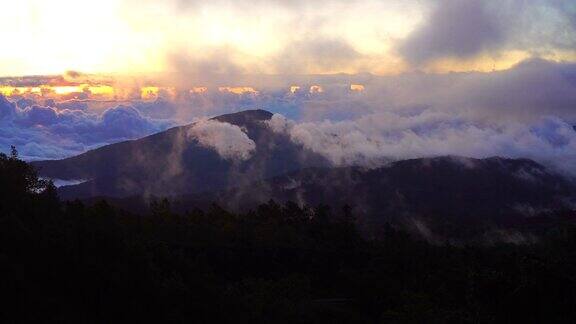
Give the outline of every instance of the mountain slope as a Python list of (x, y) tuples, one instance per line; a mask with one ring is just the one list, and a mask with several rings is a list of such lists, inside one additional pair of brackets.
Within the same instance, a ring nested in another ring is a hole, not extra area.
[(387, 222), (422, 222), (417, 226), (422, 226), (428, 219), (435, 231), (450, 232), (444, 234), (463, 236), (468, 235), (464, 228), (473, 228), (480, 231), (487, 228), (529, 226), (542, 216), (568, 211), (573, 212), (576, 200), (576, 185), (562, 176), (550, 172), (542, 166), (530, 160), (497, 158), (477, 159), (458, 157), (437, 157), (399, 161), (388, 166), (375, 169), (365, 169), (354, 167), (329, 169), (317, 168), (303, 170), (256, 183), (250, 186), (212, 193), (183, 197), (174, 202), (174, 207), (180, 210), (206, 206), (214, 201), (231, 210), (247, 210), (271, 199), (280, 202), (292, 201), (313, 206), (325, 204), (338, 211), (345, 205), (351, 206), (353, 214), (359, 217), (359, 224), (367, 230), (372, 230)]
[(573, 182), (530, 160), (497, 158), (477, 159), (451, 156), (400, 161), (378, 168), (368, 169), (357, 167), (332, 168), (324, 158), (296, 144), (286, 135), (273, 132), (266, 123), (273, 115), (262, 109), (215, 117), (213, 121), (238, 126), (233, 136), (247, 137), (255, 143), (254, 150), (246, 159), (233, 160), (222, 157), (215, 148), (207, 146), (190, 133), (198, 124), (178, 127), (137, 140), (109, 145), (65, 160), (34, 162), (41, 176), (64, 180), (91, 179), (84, 183), (59, 188), (59, 195), (65, 199), (76, 198), (89, 199), (104, 197), (131, 210), (146, 209), (150, 197), (170, 197), (174, 210), (183, 211), (196, 207), (207, 208), (213, 201), (228, 209), (246, 211), (270, 200), (314, 206), (324, 204), (338, 211), (345, 205), (350, 205), (364, 231), (377, 231), (384, 223), (393, 222), (415, 227), (420, 231), (440, 232), (449, 236), (465, 236), (469, 234), (464, 228), (473, 228), (477, 233), (489, 228), (515, 227), (533, 224), (542, 215), (553, 215), (567, 211), (573, 214), (576, 198), (576, 188)]
[(320, 156), (293, 143), (287, 136), (272, 132), (264, 123), (273, 116), (269, 112), (261, 110), (253, 110), (216, 117), (211, 120), (239, 126), (255, 144), (255, 150), (251, 157), (244, 161), (236, 161), (223, 158), (213, 148), (203, 145), (195, 138), (190, 136), (190, 131), (195, 124), (175, 128), (137, 140), (124, 142), (106, 146), (77, 156), (62, 160), (33, 162), (42, 177), (67, 180), (82, 179), (90, 180), (81, 184), (62, 188), (59, 193), (65, 198), (83, 198), (99, 196), (120, 197), (135, 195), (157, 195), (168, 196), (217, 190), (275, 176), (307, 167), (328, 165), (327, 161)]

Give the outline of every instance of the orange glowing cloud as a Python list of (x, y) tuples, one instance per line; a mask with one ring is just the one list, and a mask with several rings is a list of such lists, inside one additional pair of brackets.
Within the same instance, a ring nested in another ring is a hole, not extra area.
[(365, 90), (365, 86), (360, 84), (351, 84), (350, 86), (350, 90), (352, 91), (359, 92), (363, 92)]
[(319, 93), (323, 93), (324, 91), (323, 87), (319, 85), (312, 85), (309, 90), (310, 93), (312, 94)]
[(219, 91), (222, 92), (228, 92), (236, 94), (247, 94), (249, 93), (254, 94), (258, 94), (258, 91), (251, 87), (219, 87)]

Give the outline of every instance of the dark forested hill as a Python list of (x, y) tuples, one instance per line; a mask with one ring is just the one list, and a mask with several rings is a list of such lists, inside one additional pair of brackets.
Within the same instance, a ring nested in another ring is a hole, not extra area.
[(85, 198), (98, 196), (121, 197), (136, 195), (160, 195), (167, 196), (216, 190), (271, 177), (312, 166), (326, 166), (327, 162), (320, 156), (293, 143), (287, 136), (272, 132), (264, 122), (271, 118), (272, 114), (262, 110), (254, 110), (215, 117), (214, 120), (238, 126), (255, 142), (255, 150), (251, 157), (244, 161), (235, 161), (222, 158), (215, 150), (199, 144), (197, 139), (188, 135), (194, 124), (175, 128), (137, 140), (114, 144), (90, 151), (75, 157), (62, 160), (33, 162), (40, 175), (48, 178), (66, 180), (88, 180), (81, 184), (63, 189), (59, 192), (63, 198)]
[[(544, 231), (559, 220), (554, 218), (560, 214), (567, 215), (572, 219), (576, 194), (576, 186), (574, 182), (530, 160), (497, 158), (475, 159), (450, 156), (399, 161), (380, 168), (368, 169), (356, 167), (334, 168), (310, 168), (255, 182), (230, 189), (171, 197), (170, 201), (173, 209), (182, 212), (198, 208), (205, 209), (216, 203), (230, 210), (245, 212), (271, 200), (281, 203), (292, 201), (302, 206), (314, 206), (325, 205), (339, 212), (345, 207), (350, 209), (363, 232), (370, 235), (377, 235), (384, 224), (393, 223), (418, 232), (423, 235), (437, 235), (450, 238), (475, 239), (495, 230), (506, 229), (534, 232)], [(129, 210), (146, 211), (150, 202), (156, 198), (135, 196), (130, 198), (110, 200), (114, 204)]]
[[(136, 213), (118, 209), (103, 201), (88, 206), (79, 201), (61, 203), (51, 183), (38, 179), (33, 168), (18, 159), (15, 150), (11, 157), (0, 154), (0, 294), (3, 302), (0, 312), (0, 323), (129, 323), (134, 322), (187, 323), (573, 323), (576, 319), (576, 283), (572, 275), (576, 269), (576, 228), (573, 222), (564, 222), (548, 228), (534, 240), (474, 245), (439, 242), (431, 244), (389, 222), (376, 237), (360, 236), (356, 225), (356, 213), (348, 209), (333, 211), (325, 207), (303, 208), (294, 203), (266, 203), (247, 212), (233, 213), (214, 205), (206, 209), (176, 213), (166, 200), (153, 202), (148, 212)], [(468, 161), (459, 167), (452, 161), (443, 158), (400, 162), (390, 168), (367, 171), (356, 169), (312, 170), (276, 179), (277, 184), (291, 184), (278, 191), (315, 190), (319, 180), (330, 182), (332, 187), (324, 194), (340, 203), (356, 195), (382, 199), (381, 207), (390, 199), (387, 195), (403, 196), (394, 200), (410, 202), (426, 193), (434, 196), (422, 203), (436, 205), (449, 198), (469, 204), (471, 209), (481, 207), (483, 202), (515, 199), (546, 203), (552, 193), (561, 195), (565, 189), (537, 165), (527, 161), (493, 159)], [(367, 192), (353, 187), (345, 191), (338, 181), (348, 185), (353, 182), (393, 183), (398, 190)], [(541, 181), (542, 198), (532, 197), (538, 186), (523, 186), (524, 181)], [(469, 188), (459, 180), (463, 177), (480, 183)], [(476, 190), (492, 190), (489, 200)], [(455, 188), (462, 190), (462, 197), (455, 196)], [(304, 198), (325, 193), (304, 193)], [(502, 180), (502, 188), (493, 183)]]
[(291, 173), (230, 190), (214, 194), (213, 200), (222, 200), (232, 207), (251, 207), (271, 199), (279, 201), (299, 201), (313, 205), (332, 202), (337, 203), (346, 201), (362, 208), (387, 208), (404, 207), (412, 211), (440, 210), (444, 213), (460, 213), (465, 209), (480, 211), (509, 208), (518, 210), (529, 209), (534, 212), (541, 210), (551, 209), (567, 204), (576, 192), (574, 183), (562, 176), (551, 171), (531, 160), (497, 158), (477, 159), (449, 156), (447, 157), (426, 158), (398, 161), (382, 167), (371, 169), (356, 167), (334, 168), (311, 168)]
[(451, 237), (470, 235), (463, 229), (472, 227), (482, 232), (491, 228), (512, 228), (536, 226), (543, 216), (553, 213), (572, 210), (576, 199), (576, 187), (574, 183), (530, 160), (497, 158), (477, 159), (458, 157), (439, 157), (399, 161), (385, 167), (370, 169), (357, 168), (307, 169), (235, 189), (180, 198), (174, 202), (182, 211), (196, 206), (205, 207), (210, 202), (217, 202), (232, 210), (248, 210), (271, 199), (279, 202), (294, 201), (304, 205), (316, 206), (322, 204), (338, 210), (347, 204), (359, 218), (359, 224), (371, 232), (381, 224), (392, 221), (415, 227), (420, 231), (429, 232), (428, 226)]
[[(346, 204), (357, 217), (362, 230), (373, 235), (387, 222), (399, 223), (423, 234), (438, 233), (450, 237), (469, 237), (497, 228), (539, 227), (543, 216), (573, 210), (576, 198), (576, 186), (574, 182), (530, 160), (497, 158), (477, 159), (453, 156), (415, 159), (400, 161), (376, 168), (346, 167), (334, 168), (321, 156), (293, 142), (288, 135), (275, 133), (266, 123), (273, 115), (263, 110), (251, 110), (217, 117), (213, 119), (228, 126), (235, 125), (236, 131), (223, 148), (232, 148), (239, 136), (254, 142), (254, 151), (244, 159), (228, 159), (219, 154), (217, 149), (204, 145), (189, 133), (196, 124), (178, 127), (138, 140), (109, 145), (78, 156), (58, 161), (33, 162), (41, 176), (65, 180), (86, 179), (84, 183), (59, 188), (59, 195), (64, 199), (78, 198), (92, 200), (104, 197), (129, 210), (145, 211), (152, 197), (168, 197), (176, 210), (183, 212), (197, 207), (206, 208), (215, 202), (230, 210), (244, 212), (270, 200), (280, 202), (295, 201), (301, 206), (326, 205), (339, 211)], [(220, 136), (227, 130), (218, 128), (212, 136)]]

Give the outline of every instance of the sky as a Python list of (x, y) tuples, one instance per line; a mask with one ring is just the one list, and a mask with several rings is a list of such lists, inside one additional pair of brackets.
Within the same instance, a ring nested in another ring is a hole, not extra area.
[(527, 58), (538, 57), (556, 61), (576, 61), (576, 2), (569, 0), (317, 0), (207, 0), (19, 0), (0, 10), (0, 39), (3, 43), (0, 59), (0, 76), (59, 74), (69, 70), (91, 73), (137, 74), (181, 71), (185, 67), (192, 73), (302, 74), (363, 73), (387, 75), (416, 70), (430, 72), (470, 71), (486, 71), (506, 69)]
[(198, 123), (191, 133), (200, 143), (213, 148), (225, 159), (247, 160), (257, 148), (241, 129), (208, 121), (208, 117), (250, 109), (263, 109), (276, 113), (268, 126), (275, 131), (285, 133), (295, 142), (323, 155), (335, 165), (379, 165), (385, 161), (444, 155), (458, 155), (479, 158), (495, 156), (531, 159), (576, 178), (576, 3), (572, 0), (251, 0), (87, 0), (19, 0), (0, 13), (0, 152), (7, 152), (15, 144), (25, 160), (58, 159), (73, 156), (104, 145), (146, 136), (179, 125)]

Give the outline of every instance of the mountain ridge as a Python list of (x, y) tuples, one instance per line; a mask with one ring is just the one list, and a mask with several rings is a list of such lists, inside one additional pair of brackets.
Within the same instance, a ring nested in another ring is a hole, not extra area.
[[(559, 215), (564, 215), (576, 221), (574, 210), (576, 203), (576, 184), (531, 160), (496, 157), (478, 159), (455, 156), (442, 156), (398, 161), (378, 168), (368, 168), (355, 166), (331, 168), (321, 167), (306, 168), (274, 177), (220, 190), (170, 197), (168, 201), (175, 212), (183, 213), (196, 209), (208, 210), (215, 203), (225, 209), (237, 212), (249, 212), (270, 201), (274, 201), (280, 204), (295, 203), (300, 206), (326, 206), (337, 212), (347, 208), (356, 219), (357, 224), (366, 236), (378, 236), (378, 232), (389, 223), (419, 231), (425, 228), (427, 233), (435, 233), (439, 236), (467, 240), (501, 229), (540, 232), (551, 227)], [(163, 196), (133, 197), (121, 199), (111, 199), (111, 203), (125, 209), (146, 212), (151, 202), (159, 200)], [(92, 203), (101, 198), (93, 198)]]
[(310, 166), (329, 166), (328, 161), (320, 155), (292, 142), (287, 135), (274, 133), (264, 122), (272, 117), (272, 113), (262, 110), (250, 110), (242, 112), (218, 116), (210, 119), (238, 126), (256, 144), (254, 154), (246, 161), (231, 161), (221, 157), (213, 148), (206, 147), (190, 136), (189, 132), (197, 123), (172, 128), (140, 139), (108, 145), (67, 159), (59, 160), (31, 162), (41, 176), (54, 179), (69, 180), (83, 179), (88, 181), (75, 186), (75, 194), (70, 189), (63, 192), (64, 198), (85, 198), (93, 196), (106, 195), (118, 197), (140, 194), (162, 194), (168, 196), (192, 192), (207, 191), (225, 188), (232, 182), (252, 181), (254, 179), (271, 177)]
[[(323, 157), (293, 142), (288, 134), (277, 134), (265, 123), (274, 115), (264, 110), (251, 110), (215, 117), (209, 120), (235, 125), (255, 144), (254, 151), (246, 160), (232, 160), (224, 158), (213, 148), (202, 145), (198, 139), (189, 137), (189, 132), (197, 123), (176, 127), (136, 140), (114, 144), (59, 161), (32, 162), (42, 176), (63, 179), (90, 179), (84, 183), (58, 188), (59, 195), (65, 199), (81, 199), (88, 201), (103, 198), (128, 209), (144, 211), (155, 197), (168, 197), (175, 209), (181, 212), (195, 208), (209, 208), (214, 201), (228, 210), (247, 211), (271, 200), (281, 203), (294, 202), (302, 206), (326, 205), (336, 210), (349, 205), (365, 232), (376, 230), (387, 222), (429, 224), (436, 231), (449, 232), (448, 227), (481, 229), (488, 227), (507, 227), (525, 223), (528, 217), (573, 210), (576, 205), (576, 185), (569, 179), (530, 159), (513, 159), (495, 156), (480, 159), (460, 156), (437, 156), (402, 160), (371, 168), (356, 166), (336, 167)], [(466, 235), (467, 231), (456, 232), (449, 235)]]

